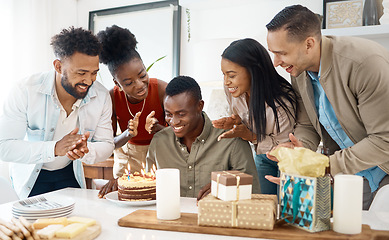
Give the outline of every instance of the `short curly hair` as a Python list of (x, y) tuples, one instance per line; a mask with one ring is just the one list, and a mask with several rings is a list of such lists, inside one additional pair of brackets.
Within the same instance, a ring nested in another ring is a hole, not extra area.
[(73, 26), (67, 29), (64, 29), (58, 34), (52, 37), (50, 46), (51, 44), (53, 47), (54, 53), (57, 58), (61, 59), (72, 56), (75, 52), (79, 52), (91, 56), (98, 56), (100, 53), (102, 48), (100, 43), (94, 34), (90, 31), (86, 30), (82, 28), (76, 28)]
[(165, 95), (170, 97), (186, 92), (192, 95), (195, 100), (198, 101), (202, 100), (201, 90), (200, 87), (196, 81), (192, 78), (188, 76), (178, 76), (174, 78), (173, 78), (168, 84), (165, 91)]

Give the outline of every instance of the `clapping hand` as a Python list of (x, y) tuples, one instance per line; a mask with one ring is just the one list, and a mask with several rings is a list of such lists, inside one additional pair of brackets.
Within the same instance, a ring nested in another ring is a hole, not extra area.
[(136, 113), (136, 114), (134, 118), (129, 120), (128, 124), (127, 128), (128, 127), (129, 134), (133, 137), (137, 136), (138, 132), (137, 127), (138, 129), (140, 114), (141, 116), (141, 112), (140, 112)]
[(71, 160), (75, 160), (81, 158), (87, 153), (89, 152), (89, 150), (87, 146), (87, 141), (91, 133), (87, 132), (86, 133), (81, 135), (77, 134), (79, 129), (77, 128), (76, 128), (68, 134), (64, 136), (61, 140), (57, 141), (54, 151), (55, 152), (55, 156), (65, 156), (65, 155)]
[(235, 126), (233, 125), (238, 125), (242, 122), (240, 117), (238, 115), (232, 114), (231, 117), (224, 117), (220, 119), (216, 120), (213, 120), (212, 123), (215, 128), (224, 129), (231, 129)]
[(146, 118), (145, 128), (146, 130), (149, 134), (153, 134), (153, 133), (157, 132), (157, 125), (159, 121), (154, 117), (155, 115), (155, 111), (152, 111)]
[(82, 158), (83, 156), (89, 152), (89, 150), (87, 146), (87, 141), (91, 133), (87, 132), (85, 134), (81, 135), (81, 139), (77, 141), (77, 143), (73, 150), (67, 152), (66, 155), (70, 160), (74, 160)]
[(218, 136), (218, 141), (219, 141), (223, 138), (230, 138), (239, 137), (243, 139), (248, 141), (252, 141), (255, 140), (255, 136), (247, 127), (242, 121), (239, 115), (232, 114), (231, 117), (226, 117), (216, 120), (212, 121), (213, 126), (216, 128), (229, 130)]
[(231, 138), (240, 137), (245, 140), (250, 141), (253, 139), (253, 135), (246, 125), (242, 123), (241, 123), (237, 125), (233, 125), (233, 127), (231, 130), (227, 131), (220, 135), (219, 135), (217, 140), (219, 141), (223, 138)]

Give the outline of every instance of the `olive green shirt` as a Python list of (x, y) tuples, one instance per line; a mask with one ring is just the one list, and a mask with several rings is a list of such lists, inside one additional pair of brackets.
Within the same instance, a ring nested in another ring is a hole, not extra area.
[(157, 168), (176, 168), (180, 170), (180, 193), (182, 197), (197, 197), (198, 193), (202, 187), (211, 182), (211, 172), (215, 171), (232, 170), (238, 170), (244, 172), (253, 176), (253, 193), (260, 193), (259, 182), (251, 148), (248, 142), (238, 138), (225, 138), (218, 142), (216, 138), (226, 130), (214, 128), (206, 113), (203, 112), (205, 122), (203, 130), (193, 143), (191, 148), (191, 152), (189, 153), (186, 146), (180, 142), (180, 139), (176, 137), (171, 127), (168, 127), (155, 134), (150, 144), (147, 157), (147, 161), (148, 167), (156, 163)]

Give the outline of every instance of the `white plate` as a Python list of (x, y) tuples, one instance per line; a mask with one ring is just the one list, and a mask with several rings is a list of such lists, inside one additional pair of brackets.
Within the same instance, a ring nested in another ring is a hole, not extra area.
[(17, 211), (13, 209), (12, 208), (12, 213), (16, 215), (20, 215), (27, 216), (31, 215), (31, 216), (48, 215), (60, 214), (66, 212), (73, 211), (74, 207), (75, 206), (71, 206), (71, 207), (63, 209), (57, 211), (49, 212), (34, 212), (36, 213), (24, 212)]
[(18, 209), (13, 207), (12, 210), (13, 212), (21, 214), (46, 214), (62, 212), (66, 211), (70, 209), (73, 209), (75, 205), (74, 204), (70, 205), (70, 206), (58, 209), (47, 210), (43, 210), (25, 211)]
[(32, 215), (18, 214), (14, 212), (11, 214), (16, 218), (20, 218), (18, 217), (22, 216), (28, 220), (35, 220), (41, 218), (50, 218), (65, 217), (71, 214), (72, 214), (73, 210), (74, 209), (70, 209), (70, 210), (60, 213), (51, 214), (41, 215), (43, 214), (36, 215)]
[[(41, 212), (51, 213), (59, 211), (66, 209), (75, 204), (75, 202), (73, 198), (62, 196), (44, 196), (47, 201), (35, 200), (38, 199), (43, 196), (36, 196), (34, 197), (33, 197), (18, 201), (14, 203), (12, 207), (14, 211), (16, 211), (20, 213), (43, 213)], [(23, 205), (22, 202), (28, 203), (32, 203)], [(35, 203), (37, 202), (40, 204), (32, 204)]]
[(118, 198), (118, 192), (116, 191), (109, 193), (105, 195), (105, 197), (108, 201), (113, 202), (120, 205), (127, 206), (143, 206), (152, 205), (156, 204), (156, 200), (142, 201), (120, 201)]

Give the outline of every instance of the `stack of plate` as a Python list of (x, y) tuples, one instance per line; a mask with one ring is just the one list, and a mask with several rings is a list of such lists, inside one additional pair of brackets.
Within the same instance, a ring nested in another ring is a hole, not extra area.
[(60, 196), (62, 197), (46, 196), (37, 196), (18, 201), (14, 203), (12, 209), (12, 213), (15, 218), (22, 216), (28, 220), (33, 220), (41, 218), (45, 218), (64, 217), (69, 215), (73, 212), (75, 203), (74, 199), (68, 197)]

